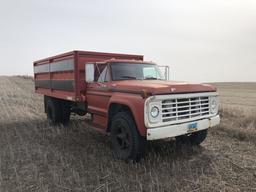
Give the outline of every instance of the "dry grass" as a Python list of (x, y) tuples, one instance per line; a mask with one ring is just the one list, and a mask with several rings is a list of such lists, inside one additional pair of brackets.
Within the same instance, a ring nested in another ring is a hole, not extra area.
[(256, 109), (256, 83), (216, 83), (213, 85), (217, 86), (218, 90), (221, 95), (221, 102), (223, 107), (224, 107), (241, 110), (247, 112), (254, 111), (255, 113)]
[(247, 112), (240, 110), (235, 109), (237, 108), (222, 108), (220, 112), (221, 112), (222, 120), (222, 125), (219, 129), (228, 133), (230, 137), (234, 137), (240, 140), (244, 140), (249, 142), (256, 143), (256, 114), (252, 112)]
[[(52, 127), (47, 124), (45, 115), (43, 111), (43, 104), (42, 97), (33, 93), (33, 82), (32, 78), (14, 77), (0, 77), (0, 187), (0, 191), (68, 191), (169, 191), (256, 191), (256, 142), (255, 113), (252, 113), (253, 109), (240, 109), (237, 105), (227, 104), (223, 105), (221, 110), (222, 122), (220, 126), (211, 130), (207, 139), (201, 146), (191, 148), (183, 146), (177, 146), (172, 142), (160, 141), (150, 143), (146, 158), (137, 164), (130, 163), (114, 160), (111, 151), (109, 139), (89, 128), (81, 118), (72, 117), (71, 125), (67, 127)], [(234, 93), (246, 92), (246, 89), (234, 89)], [(226, 88), (221, 88), (220, 93), (224, 92)], [(239, 99), (231, 97), (237, 101)]]

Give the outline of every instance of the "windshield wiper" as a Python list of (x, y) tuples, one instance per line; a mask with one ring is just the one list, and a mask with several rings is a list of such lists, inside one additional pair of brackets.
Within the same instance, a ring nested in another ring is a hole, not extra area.
[(145, 77), (144, 80), (159, 80), (157, 78), (153, 77)]
[(121, 76), (121, 78), (132, 79), (138, 79), (136, 77), (132, 76)]

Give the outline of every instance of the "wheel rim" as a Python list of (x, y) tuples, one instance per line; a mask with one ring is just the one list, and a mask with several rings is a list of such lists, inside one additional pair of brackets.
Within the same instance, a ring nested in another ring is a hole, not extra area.
[(130, 137), (129, 133), (126, 128), (125, 126), (120, 123), (117, 126), (116, 131), (117, 129), (116, 136), (116, 140), (119, 146), (120, 150), (127, 151), (125, 150), (129, 150), (130, 146)]

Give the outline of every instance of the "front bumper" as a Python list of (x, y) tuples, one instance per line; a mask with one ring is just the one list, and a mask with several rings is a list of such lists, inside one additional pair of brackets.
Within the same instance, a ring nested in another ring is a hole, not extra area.
[(220, 123), (220, 119), (219, 115), (213, 117), (205, 119), (189, 122), (184, 123), (180, 124), (170, 125), (162, 127), (153, 128), (147, 129), (147, 140), (154, 140), (168, 138), (174, 137), (187, 134), (192, 132), (189, 132), (188, 128), (191, 123), (197, 123), (197, 129), (196, 131), (204, 130), (217, 125)]

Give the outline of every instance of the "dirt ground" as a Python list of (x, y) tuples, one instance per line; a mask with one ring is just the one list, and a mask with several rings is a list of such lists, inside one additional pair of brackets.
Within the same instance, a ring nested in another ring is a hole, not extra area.
[(71, 123), (68, 127), (59, 126), (54, 128), (48, 124), (44, 113), (42, 96), (34, 94), (33, 79), (26, 77), (8, 77), (0, 76), (0, 192), (45, 191), (57, 192), (84, 191), (113, 191), (122, 192), (139, 191), (152, 192), (157, 191), (161, 192), (166, 191), (256, 191), (256, 83), (223, 83), (215, 84), (219, 89), (221, 97), (221, 113), (222, 121), (220, 126), (210, 129), (207, 139), (201, 146), (195, 147), (177, 146), (174, 142), (160, 141), (150, 143), (146, 157), (139, 163), (130, 163), (114, 160), (111, 150), (109, 138), (98, 133), (88, 127), (81, 118), (73, 117)]

